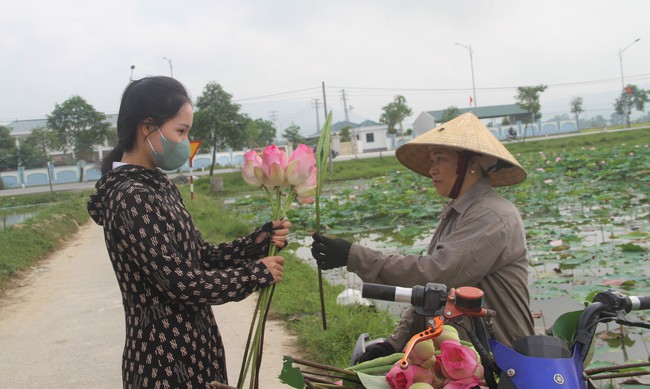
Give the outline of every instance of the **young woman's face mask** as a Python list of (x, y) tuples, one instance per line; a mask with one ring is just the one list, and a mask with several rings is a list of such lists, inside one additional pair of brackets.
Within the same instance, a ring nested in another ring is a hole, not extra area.
[(164, 170), (169, 171), (180, 168), (190, 157), (190, 143), (188, 138), (179, 142), (174, 142), (165, 138), (160, 130), (156, 125), (156, 129), (161, 135), (160, 141), (163, 149), (160, 153), (156, 151), (147, 135), (147, 140), (149, 143), (156, 166)]

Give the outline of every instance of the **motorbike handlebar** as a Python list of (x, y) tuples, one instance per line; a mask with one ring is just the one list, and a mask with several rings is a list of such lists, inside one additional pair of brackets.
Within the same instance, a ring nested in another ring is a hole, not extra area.
[(373, 299), (411, 304), (418, 315), (429, 316), (437, 315), (442, 308), (444, 308), (447, 301), (447, 288), (444, 284), (429, 283), (425, 286), (417, 285), (411, 288), (406, 288), (394, 286), (368, 283), (364, 283), (362, 287), (362, 297)]
[(364, 283), (362, 286), (362, 297), (365, 298), (374, 299), (392, 302), (411, 303), (412, 289), (394, 286), (368, 283)]
[(625, 311), (627, 312), (639, 310), (646, 310), (650, 309), (650, 296), (627, 296), (625, 303)]

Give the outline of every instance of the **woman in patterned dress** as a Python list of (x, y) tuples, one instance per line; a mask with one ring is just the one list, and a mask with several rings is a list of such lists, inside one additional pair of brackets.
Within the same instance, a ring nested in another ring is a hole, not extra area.
[(175, 170), (189, 159), (188, 134), (192, 125), (193, 115), (191, 101), (184, 87), (177, 81), (168, 77), (148, 77), (131, 83), (123, 92), (117, 124), (119, 143), (102, 164), (102, 176), (88, 202), (88, 211), (95, 222), (103, 226), (106, 245), (121, 292), (125, 311), (126, 335), (122, 366), (123, 388), (205, 388), (209, 382), (227, 383), (224, 349), (211, 305), (240, 300), (257, 290), (282, 281), (284, 259), (280, 256), (265, 257), (271, 243), (281, 249), (286, 246), (290, 225), (288, 221), (269, 222), (249, 235), (230, 242), (214, 245), (204, 241), (187, 211), (177, 188), (161, 169)]

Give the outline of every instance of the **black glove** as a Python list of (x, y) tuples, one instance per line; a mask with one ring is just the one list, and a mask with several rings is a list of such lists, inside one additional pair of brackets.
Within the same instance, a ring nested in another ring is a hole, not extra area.
[(319, 268), (323, 270), (327, 270), (339, 267), (346, 266), (348, 261), (348, 257), (352, 243), (340, 238), (332, 239), (318, 233), (314, 233), (312, 236), (313, 240), (311, 252), (313, 256), (316, 260)]
[(365, 352), (359, 357), (357, 363), (359, 363), (378, 358), (388, 356), (396, 352), (392, 345), (386, 342), (382, 342), (378, 343), (372, 344), (367, 347)]

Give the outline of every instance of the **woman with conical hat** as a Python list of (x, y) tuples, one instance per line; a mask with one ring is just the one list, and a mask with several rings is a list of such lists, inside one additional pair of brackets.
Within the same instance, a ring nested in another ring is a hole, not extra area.
[[(441, 212), (440, 219), (426, 253), (422, 255), (404, 255), (386, 254), (342, 239), (313, 234), (312, 252), (321, 270), (344, 266), (356, 273), (365, 282), (411, 287), (432, 282), (445, 284), (449, 287), (476, 286), (485, 292), (484, 305), (496, 312), (494, 329), (497, 340), (509, 346), (514, 340), (534, 333), (533, 322), (529, 306), (527, 247), (523, 222), (516, 207), (496, 192), (492, 187), (515, 185), (526, 179), (526, 173), (519, 163), (473, 113), (466, 113), (411, 140), (396, 150), (396, 156), (403, 165), (417, 173), (431, 178), (437, 193), (452, 200)], [(410, 309), (404, 313), (396, 331), (383, 342), (369, 346), (360, 361), (372, 359), (402, 350), (412, 335), (427, 329), (424, 320)]]

